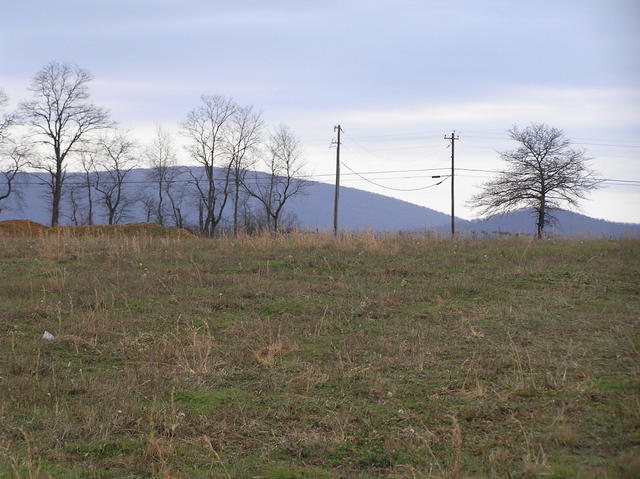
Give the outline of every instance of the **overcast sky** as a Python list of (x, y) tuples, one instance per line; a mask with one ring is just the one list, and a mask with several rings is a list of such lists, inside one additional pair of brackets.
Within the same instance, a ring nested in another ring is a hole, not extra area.
[[(233, 96), (239, 103), (256, 105), (269, 125), (288, 124), (301, 138), (311, 174), (333, 173), (335, 166), (335, 149), (329, 149), (334, 125), (340, 123), (345, 130), (342, 160), (358, 172), (397, 171), (447, 167), (450, 163), (445, 135), (455, 129), (461, 139), (456, 144), (456, 167), (497, 171), (502, 165), (496, 152), (512, 146), (504, 130), (541, 121), (560, 128), (593, 158), (592, 165), (603, 177), (640, 181), (640, 3), (636, 0), (564, 0), (546, 1), (490, 0), (429, 1), (393, 0), (258, 1), (64, 0), (56, 1), (0, 0), (0, 84), (15, 105), (27, 97), (30, 78), (50, 60), (74, 63), (94, 73), (91, 89), (94, 102), (110, 109), (114, 119), (145, 143), (158, 123), (174, 130), (205, 93)], [(612, 220), (640, 222), (640, 185), (609, 184), (582, 203), (581, 213)], [(449, 182), (416, 193), (388, 190), (346, 174), (342, 184), (389, 195), (445, 212), (450, 212)], [(429, 172), (369, 173), (365, 177), (396, 190), (417, 188), (434, 183)], [(468, 219), (475, 216), (464, 204), (490, 173), (462, 171), (456, 179), (456, 214)]]

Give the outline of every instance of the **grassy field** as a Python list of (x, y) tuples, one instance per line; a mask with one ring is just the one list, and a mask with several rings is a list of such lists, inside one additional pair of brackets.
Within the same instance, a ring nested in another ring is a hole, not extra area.
[[(409, 236), (329, 238), (301, 234), (282, 238), (197, 239), (142, 236), (0, 238), (0, 477), (46, 478), (286, 478), (640, 477), (640, 242), (636, 240), (533, 240), (522, 238), (453, 241)], [(54, 341), (41, 339), (44, 329), (55, 335)]]

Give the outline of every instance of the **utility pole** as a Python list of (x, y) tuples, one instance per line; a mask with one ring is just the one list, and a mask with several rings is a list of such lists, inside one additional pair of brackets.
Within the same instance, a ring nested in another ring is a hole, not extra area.
[(337, 141), (334, 143), (337, 145), (336, 156), (336, 175), (335, 186), (334, 209), (334, 236), (337, 236), (338, 232), (338, 212), (339, 198), (340, 176), (340, 157), (341, 135), (342, 130), (341, 125), (334, 126), (334, 132), (337, 131)]
[(455, 209), (454, 196), (455, 192), (454, 187), (454, 169), (455, 147), (455, 141), (459, 140), (459, 136), (456, 136), (454, 129), (450, 137), (444, 136), (444, 139), (451, 141), (451, 234), (452, 238), (455, 237)]

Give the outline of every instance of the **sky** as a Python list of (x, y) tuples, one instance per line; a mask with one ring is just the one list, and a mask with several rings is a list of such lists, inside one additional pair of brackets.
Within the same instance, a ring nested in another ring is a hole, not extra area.
[[(445, 136), (456, 130), (456, 215), (470, 220), (478, 215), (467, 202), (493, 174), (505, 166), (497, 152), (515, 147), (505, 131), (540, 121), (563, 130), (576, 147), (584, 149), (599, 177), (638, 183), (608, 182), (582, 202), (578, 211), (593, 217), (640, 223), (640, 3), (636, 0), (466, 0), (452, 1), (408, 0), (276, 0), (264, 1), (62, 0), (56, 1), (0, 0), (0, 86), (9, 96), (12, 108), (29, 97), (28, 84), (35, 73), (52, 60), (72, 63), (90, 71), (95, 78), (91, 85), (92, 102), (109, 109), (113, 118), (143, 144), (150, 141), (157, 124), (171, 130), (181, 145), (179, 125), (203, 94), (231, 96), (240, 104), (256, 106), (269, 126), (289, 125), (301, 140), (309, 176), (320, 181), (333, 182), (336, 149), (331, 147), (335, 124), (344, 127), (341, 160), (366, 181), (343, 166), (341, 184), (391, 196), (447, 213), (451, 210), (450, 182), (430, 178), (435, 174), (446, 174), (452, 160)], [(191, 163), (180, 148), (182, 164)]]

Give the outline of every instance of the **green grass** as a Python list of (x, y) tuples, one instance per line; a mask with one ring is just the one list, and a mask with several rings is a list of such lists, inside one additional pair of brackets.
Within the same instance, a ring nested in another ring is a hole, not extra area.
[[(0, 478), (73, 477), (260, 478), (417, 478), (474, 477), (631, 478), (640, 475), (640, 242), (634, 240), (533, 240), (522, 238), (446, 241), (415, 236), (354, 236), (341, 239), (299, 233), (288, 237), (221, 239), (148, 237), (96, 237), (0, 238)], [(45, 329), (57, 336), (53, 342), (40, 339)]]
[(173, 398), (178, 406), (192, 414), (196, 415), (198, 414), (205, 415), (213, 413), (218, 409), (240, 403), (247, 400), (248, 394), (245, 390), (233, 389), (210, 389), (202, 392), (186, 391), (180, 391), (176, 392)]

